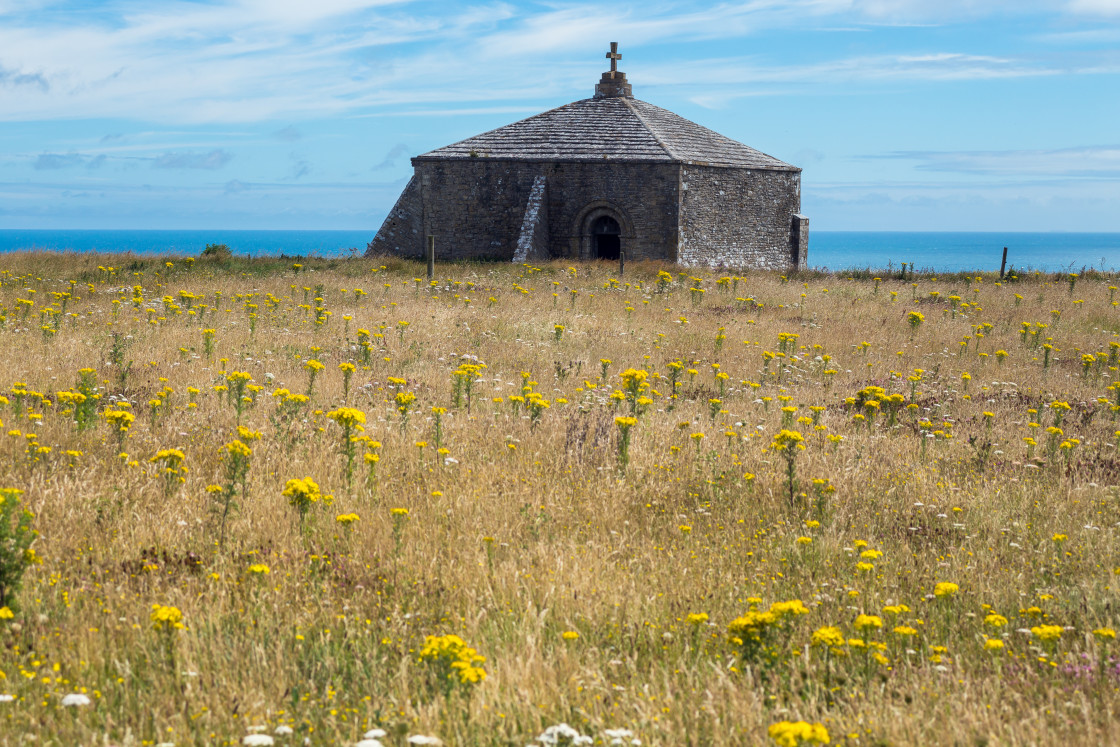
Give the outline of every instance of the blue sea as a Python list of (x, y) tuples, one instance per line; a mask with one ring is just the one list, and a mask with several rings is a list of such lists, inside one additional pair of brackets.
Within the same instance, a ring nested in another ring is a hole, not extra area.
[[(918, 270), (941, 272), (966, 271), (999, 271), (1003, 247), (1008, 247), (1008, 265), (1020, 270), (1077, 271), (1087, 267), (1109, 272), (1120, 267), (1120, 233), (931, 232), (900, 232), (818, 231), (810, 233), (809, 263), (812, 267), (831, 270), (896, 268), (904, 262)], [(237, 254), (256, 256), (273, 255), (339, 257), (362, 252), (377, 230), (326, 231), (318, 230), (257, 231), (249, 230), (0, 230), (0, 253), (31, 249), (44, 249), (58, 251), (198, 255), (208, 243), (225, 243)]]

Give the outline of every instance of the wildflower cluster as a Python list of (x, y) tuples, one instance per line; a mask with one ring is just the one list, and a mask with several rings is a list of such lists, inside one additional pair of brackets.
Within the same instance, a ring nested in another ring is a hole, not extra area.
[(483, 667), (486, 659), (473, 648), (469, 647), (463, 639), (453, 633), (441, 636), (427, 636), (419, 655), (419, 662), (426, 665), (443, 688), (448, 689), (455, 685), (470, 687), (482, 683), (488, 675)]

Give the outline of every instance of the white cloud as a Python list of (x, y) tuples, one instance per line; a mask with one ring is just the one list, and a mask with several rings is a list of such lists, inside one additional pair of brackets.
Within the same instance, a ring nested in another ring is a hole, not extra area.
[(1120, 0), (1073, 0), (1069, 4), (1069, 9), (1075, 13), (1106, 16), (1120, 16)]
[[(874, 24), (939, 23), (997, 14), (1107, 14), (1120, 7), (1120, 0), (836, 0), (752, 0), (701, 7), (681, 2), (550, 5), (522, 8), (506, 3), (425, 5), (383, 0), (218, 0), (211, 2), (118, 0), (66, 15), (38, 12), (36, 0), (0, 0), (0, 89), (4, 97), (0, 120), (121, 117), (162, 122), (241, 122), (364, 114), (378, 116), (417, 106), (440, 112), (483, 110), (489, 102), (537, 100), (588, 82), (586, 62), (576, 67), (561, 60), (602, 58), (604, 39), (618, 39), (626, 50), (640, 45), (690, 43), (703, 56), (704, 40), (748, 39), (773, 29), (800, 30), (811, 24), (861, 29)], [(765, 64), (757, 58), (699, 59), (643, 65), (643, 81), (694, 86), (693, 99), (715, 107), (732, 97), (776, 92), (749, 90), (750, 84), (781, 86), (784, 93), (833, 82), (990, 79), (1073, 73), (1117, 72), (1108, 57), (1071, 63), (1058, 58), (975, 54), (967, 50), (934, 50), (929, 54), (863, 54), (800, 65)]]
[(1047, 76), (1071, 72), (1089, 72), (1088, 68), (1080, 70), (1015, 58), (955, 53), (939, 53), (922, 55), (881, 55), (859, 56), (802, 65), (761, 65), (751, 57), (668, 64), (656, 64), (643, 69), (643, 78), (647, 83), (670, 86), (687, 86), (701, 91), (688, 97), (696, 104), (710, 108), (720, 108), (736, 98), (751, 95), (786, 93), (813, 87), (835, 90), (836, 85), (868, 84), (897, 82), (983, 80)]

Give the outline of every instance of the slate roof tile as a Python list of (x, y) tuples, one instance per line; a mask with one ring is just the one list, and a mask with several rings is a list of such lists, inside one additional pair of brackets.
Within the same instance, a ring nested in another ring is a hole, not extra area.
[(799, 169), (654, 105), (627, 96), (584, 99), (423, 154), (417, 160), (460, 159), (478, 157), (525, 161), (617, 161), (682, 163), (792, 171)]

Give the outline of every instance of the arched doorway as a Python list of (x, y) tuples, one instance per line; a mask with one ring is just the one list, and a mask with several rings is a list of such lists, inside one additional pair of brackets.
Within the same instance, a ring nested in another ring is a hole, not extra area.
[(597, 259), (612, 260), (619, 260), (621, 248), (621, 228), (617, 220), (608, 215), (602, 215), (594, 219), (590, 227), (591, 249), (592, 256)]
[(595, 200), (579, 211), (571, 225), (570, 244), (572, 257), (587, 260), (600, 259), (617, 262), (624, 252), (627, 259), (638, 259), (636, 235), (633, 223), (627, 213), (617, 205), (604, 200)]

